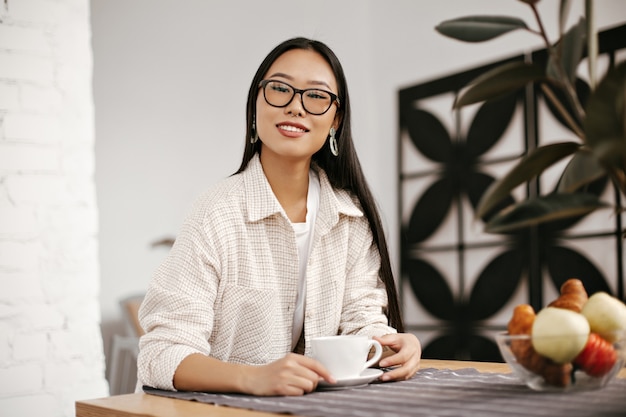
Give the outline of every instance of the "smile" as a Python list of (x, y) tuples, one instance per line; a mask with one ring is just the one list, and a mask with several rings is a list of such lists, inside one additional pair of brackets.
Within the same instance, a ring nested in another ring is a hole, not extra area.
[(291, 132), (300, 133), (304, 133), (308, 131), (308, 129), (303, 128), (292, 125), (284, 124), (280, 124), (276, 126), (280, 129)]

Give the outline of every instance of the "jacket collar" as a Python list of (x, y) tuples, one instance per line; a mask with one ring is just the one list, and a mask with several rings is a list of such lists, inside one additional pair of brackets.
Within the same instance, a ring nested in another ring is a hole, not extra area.
[[(287, 217), (283, 209), (273, 193), (263, 171), (258, 152), (249, 162), (243, 173), (244, 185), (247, 198), (247, 209), (248, 221), (255, 222), (276, 214), (282, 214), (286, 219)], [(324, 171), (314, 164), (313, 168), (318, 174), (320, 181), (320, 204), (316, 227), (330, 228), (338, 222), (340, 214), (356, 217), (364, 216), (362, 210), (356, 205), (347, 191), (333, 189)]]

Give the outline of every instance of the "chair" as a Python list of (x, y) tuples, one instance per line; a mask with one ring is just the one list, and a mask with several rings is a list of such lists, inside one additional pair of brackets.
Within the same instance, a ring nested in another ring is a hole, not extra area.
[(137, 294), (122, 299), (119, 303), (121, 308), (124, 321), (124, 326), (125, 334), (121, 335), (117, 334), (113, 336), (112, 344), (111, 367), (109, 379), (110, 391), (110, 395), (116, 395), (130, 393), (134, 392), (137, 381), (137, 366), (138, 344), (139, 338), (145, 333), (139, 324), (138, 315), (138, 311), (145, 294)]
[(138, 313), (139, 308), (144, 298), (145, 294), (141, 294), (137, 295), (131, 296), (120, 301), (120, 305), (125, 319), (126, 331), (128, 335), (140, 337), (145, 333), (139, 322)]

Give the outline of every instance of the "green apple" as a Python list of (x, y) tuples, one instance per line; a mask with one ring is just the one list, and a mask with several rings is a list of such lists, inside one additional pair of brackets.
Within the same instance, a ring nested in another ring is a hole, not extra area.
[(545, 357), (546, 357), (559, 364), (569, 363), (582, 351), (586, 344), (590, 331), (590, 325), (586, 318), (581, 314), (570, 310), (554, 307), (547, 307), (538, 312), (533, 324), (531, 334), (532, 345), (536, 352)]
[(587, 319), (590, 325), (591, 331), (599, 334), (609, 341), (614, 341), (617, 337), (616, 332), (626, 331), (626, 305), (618, 299), (605, 292), (595, 292), (584, 305), (581, 312)]

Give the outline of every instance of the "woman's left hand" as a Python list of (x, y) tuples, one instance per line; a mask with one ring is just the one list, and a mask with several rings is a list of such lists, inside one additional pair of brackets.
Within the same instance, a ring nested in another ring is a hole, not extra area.
[(421, 357), (421, 345), (416, 336), (410, 333), (399, 333), (397, 334), (388, 334), (381, 337), (372, 337), (380, 343), (383, 347), (388, 346), (394, 353), (385, 357), (379, 361), (379, 366), (383, 368), (394, 367), (396, 368), (384, 373), (381, 377), (381, 381), (406, 380), (412, 377), (418, 371)]

